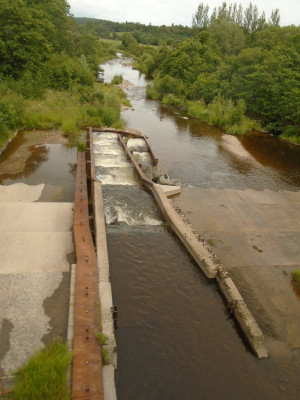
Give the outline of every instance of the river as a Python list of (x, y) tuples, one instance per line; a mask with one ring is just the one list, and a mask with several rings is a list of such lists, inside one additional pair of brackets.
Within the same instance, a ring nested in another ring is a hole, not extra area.
[(134, 85), (125, 90), (134, 109), (124, 111), (122, 115), (127, 127), (137, 129), (149, 137), (154, 153), (161, 163), (167, 167), (171, 176), (181, 179), (184, 185), (205, 188), (218, 188), (253, 189), (260, 190), (267, 189), (278, 191), (286, 189), (295, 191), (300, 188), (300, 147), (279, 140), (267, 134), (260, 133), (241, 136), (233, 136), (225, 134), (221, 129), (203, 123), (198, 119), (187, 117), (186, 112), (174, 107), (162, 105), (161, 102), (147, 99), (145, 95), (146, 87), (150, 82), (145, 79), (144, 75), (133, 69), (129, 66), (130, 59), (117, 59), (102, 65), (105, 81), (110, 82), (114, 75), (120, 75)]
[[(300, 396), (300, 386), (298, 378), (300, 363), (299, 351), (279, 351), (268, 360), (259, 361), (252, 355), (227, 311), (215, 284), (206, 279), (171, 232), (165, 226), (128, 226), (122, 222), (109, 222), (113, 214), (110, 209), (107, 220), (107, 235), (114, 304), (118, 306), (118, 326), (116, 331), (118, 358), (116, 380), (119, 400), (169, 400), (173, 399), (246, 400), (281, 399), (298, 400)], [(149, 82), (137, 71), (130, 68), (130, 59), (116, 59), (102, 65), (105, 81), (110, 82), (113, 77), (120, 74), (132, 84), (125, 90), (134, 109), (123, 111), (122, 116), (128, 128), (138, 129), (149, 137), (154, 153), (168, 169), (171, 177), (180, 178), (186, 191), (195, 188), (268, 189), (279, 192), (283, 190), (298, 191), (300, 184), (300, 148), (280, 141), (266, 134), (253, 134), (241, 137), (228, 136), (218, 128), (209, 126), (187, 116), (184, 111), (145, 98), (146, 86)], [(103, 189), (105, 202), (108, 209), (116, 198), (120, 209), (131, 204), (133, 214), (138, 214), (139, 197), (143, 205), (143, 214), (145, 214), (144, 201), (141, 196), (132, 194), (136, 189), (110, 188), (104, 184)]]

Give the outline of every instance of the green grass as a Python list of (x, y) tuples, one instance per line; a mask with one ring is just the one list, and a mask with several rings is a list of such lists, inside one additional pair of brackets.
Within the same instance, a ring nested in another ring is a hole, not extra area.
[(106, 344), (107, 346), (108, 337), (101, 331), (96, 335), (99, 345), (100, 343), (101, 348), (102, 362), (103, 365), (108, 365), (110, 362), (110, 358), (108, 352), (108, 351), (105, 347)]
[(294, 271), (292, 274), (292, 282), (298, 294), (300, 295), (300, 271)]
[(26, 99), (17, 94), (6, 93), (0, 89), (1, 98), (0, 109), (0, 145), (5, 142), (15, 129), (60, 129), (62, 133), (70, 138), (70, 142), (74, 144), (81, 143), (80, 135), (86, 126), (112, 126), (118, 128), (123, 129), (123, 124), (120, 114), (120, 105), (126, 100), (126, 96), (123, 91), (118, 88), (112, 86), (95, 83), (93, 87), (75, 87), (71, 90), (65, 91), (46, 90), (42, 99)]
[(243, 134), (252, 129), (259, 129), (260, 127), (256, 121), (252, 120), (245, 116), (245, 107), (243, 101), (235, 103), (230, 99), (226, 99), (218, 95), (210, 104), (206, 105), (204, 101), (188, 102), (187, 105), (188, 115), (194, 117), (198, 118), (210, 125), (215, 125), (220, 127), (230, 134)]
[(71, 361), (72, 357), (67, 348), (67, 345), (57, 341), (55, 341), (46, 348), (39, 351), (31, 357), (27, 364), (21, 368), (16, 373), (16, 382), (14, 390), (14, 399), (19, 400), (69, 400), (70, 398), (69, 390), (67, 382), (67, 368)]

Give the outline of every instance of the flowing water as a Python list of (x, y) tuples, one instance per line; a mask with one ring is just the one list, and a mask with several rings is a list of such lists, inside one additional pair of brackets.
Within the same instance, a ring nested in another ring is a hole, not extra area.
[[(298, 375), (300, 364), (299, 353), (277, 352), (271, 359), (259, 361), (252, 355), (227, 311), (215, 284), (206, 279), (174, 235), (164, 224), (150, 195), (140, 189), (134, 174), (121, 154), (120, 146), (103, 141), (103, 148), (96, 134), (95, 154), (99, 178), (102, 182), (113, 295), (114, 302), (118, 307), (118, 324), (116, 332), (118, 352), (118, 365), (116, 377), (118, 398), (122, 400), (183, 400), (188, 399), (237, 400), (284, 399), (295, 400), (300, 398), (300, 386)], [(226, 135), (219, 129), (188, 118), (184, 112), (145, 98), (145, 89), (147, 82), (141, 74), (130, 67), (127, 59), (117, 59), (102, 65), (105, 80), (110, 81), (116, 73), (132, 83), (126, 90), (134, 109), (122, 112), (128, 127), (138, 129), (149, 137), (154, 153), (169, 170), (171, 177), (180, 178), (185, 186), (245, 189), (298, 190), (300, 185), (299, 163), (300, 159), (298, 149), (266, 135), (254, 135), (238, 138)], [(141, 143), (131, 149), (137, 161), (145, 165), (152, 163)]]

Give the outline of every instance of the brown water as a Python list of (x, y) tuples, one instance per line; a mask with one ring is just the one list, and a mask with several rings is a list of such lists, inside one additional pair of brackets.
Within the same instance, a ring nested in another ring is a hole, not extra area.
[(74, 201), (75, 185), (76, 159), (77, 149), (67, 146), (67, 139), (63, 138), (60, 134), (54, 131), (22, 131), (12, 141), (0, 157), (0, 184), (5, 185), (10, 185), (16, 183), (23, 183), (29, 185), (37, 185), (43, 183), (46, 185), (43, 195), (43, 201)]
[(125, 90), (134, 109), (124, 111), (122, 115), (128, 127), (137, 129), (149, 137), (154, 153), (161, 163), (167, 167), (171, 176), (181, 179), (184, 185), (206, 188), (227, 188), (244, 189), (249, 188), (259, 190), (268, 189), (276, 191), (283, 190), (300, 190), (300, 147), (279, 140), (267, 134), (252, 134), (238, 137), (227, 135), (219, 128), (202, 123), (197, 119), (188, 117), (185, 112), (171, 106), (164, 106), (160, 102), (146, 99), (145, 94), (145, 88), (148, 83), (141, 74), (119, 59), (103, 65), (105, 81), (110, 81), (115, 74), (122, 74), (123, 78), (134, 84)]
[(298, 376), (300, 361), (296, 353), (288, 359), (279, 355), (273, 359), (259, 361), (249, 352), (225, 308), (220, 295), (215, 285), (207, 280), (175, 237), (163, 227), (123, 227), (109, 226), (107, 230), (108, 244), (114, 302), (118, 307), (117, 345), (118, 349), (117, 389), (120, 400), (216, 399), (232, 400), (251, 399), (261, 400), (266, 399), (299, 399), (300, 387)]
[[(221, 400), (300, 399), (300, 382), (298, 378), (300, 365), (300, 351), (275, 351), (268, 360), (257, 360), (248, 349), (226, 309), (216, 286), (206, 279), (176, 238), (164, 226), (130, 226), (122, 224), (106, 226), (114, 303), (118, 306), (118, 326), (116, 331), (118, 351), (118, 366), (116, 378), (118, 398), (122, 400), (167, 400), (204, 399)], [(126, 90), (134, 109), (122, 112), (128, 127), (138, 129), (149, 137), (154, 153), (169, 170), (171, 176), (180, 178), (186, 186), (245, 189), (300, 190), (300, 148), (279, 141), (270, 136), (258, 134), (237, 138), (227, 135), (215, 127), (208, 126), (194, 119), (188, 119), (184, 112), (174, 108), (162, 106), (159, 102), (145, 99), (146, 79), (136, 71), (116, 60), (104, 65), (104, 77), (108, 82), (116, 73), (135, 84)], [(126, 202), (126, 211), (129, 215), (131, 204), (133, 219), (138, 207), (138, 197), (123, 188), (112, 187), (108, 190), (104, 188), (104, 200), (112, 204), (109, 196)]]

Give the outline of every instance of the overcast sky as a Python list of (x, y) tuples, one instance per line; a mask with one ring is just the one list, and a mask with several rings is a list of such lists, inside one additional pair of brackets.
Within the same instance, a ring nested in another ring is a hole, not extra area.
[[(195, 0), (150, 0), (152, 1), (133, 0), (67, 0), (71, 6), (71, 13), (76, 17), (90, 17), (119, 22), (139, 22), (144, 24), (163, 25), (180, 24), (186, 26), (191, 26), (192, 17), (201, 1)], [(273, 9), (279, 8), (281, 17), (281, 25), (300, 24), (300, 0), (259, 0), (251, 2), (257, 5), (260, 13), (264, 10), (268, 19)], [(214, 7), (222, 5), (222, 0), (203, 1), (204, 4), (209, 4), (211, 12)], [(244, 8), (248, 6), (250, 2), (249, 0), (235, 1), (242, 4)], [(234, 3), (234, 1), (227, 1), (227, 4)]]

